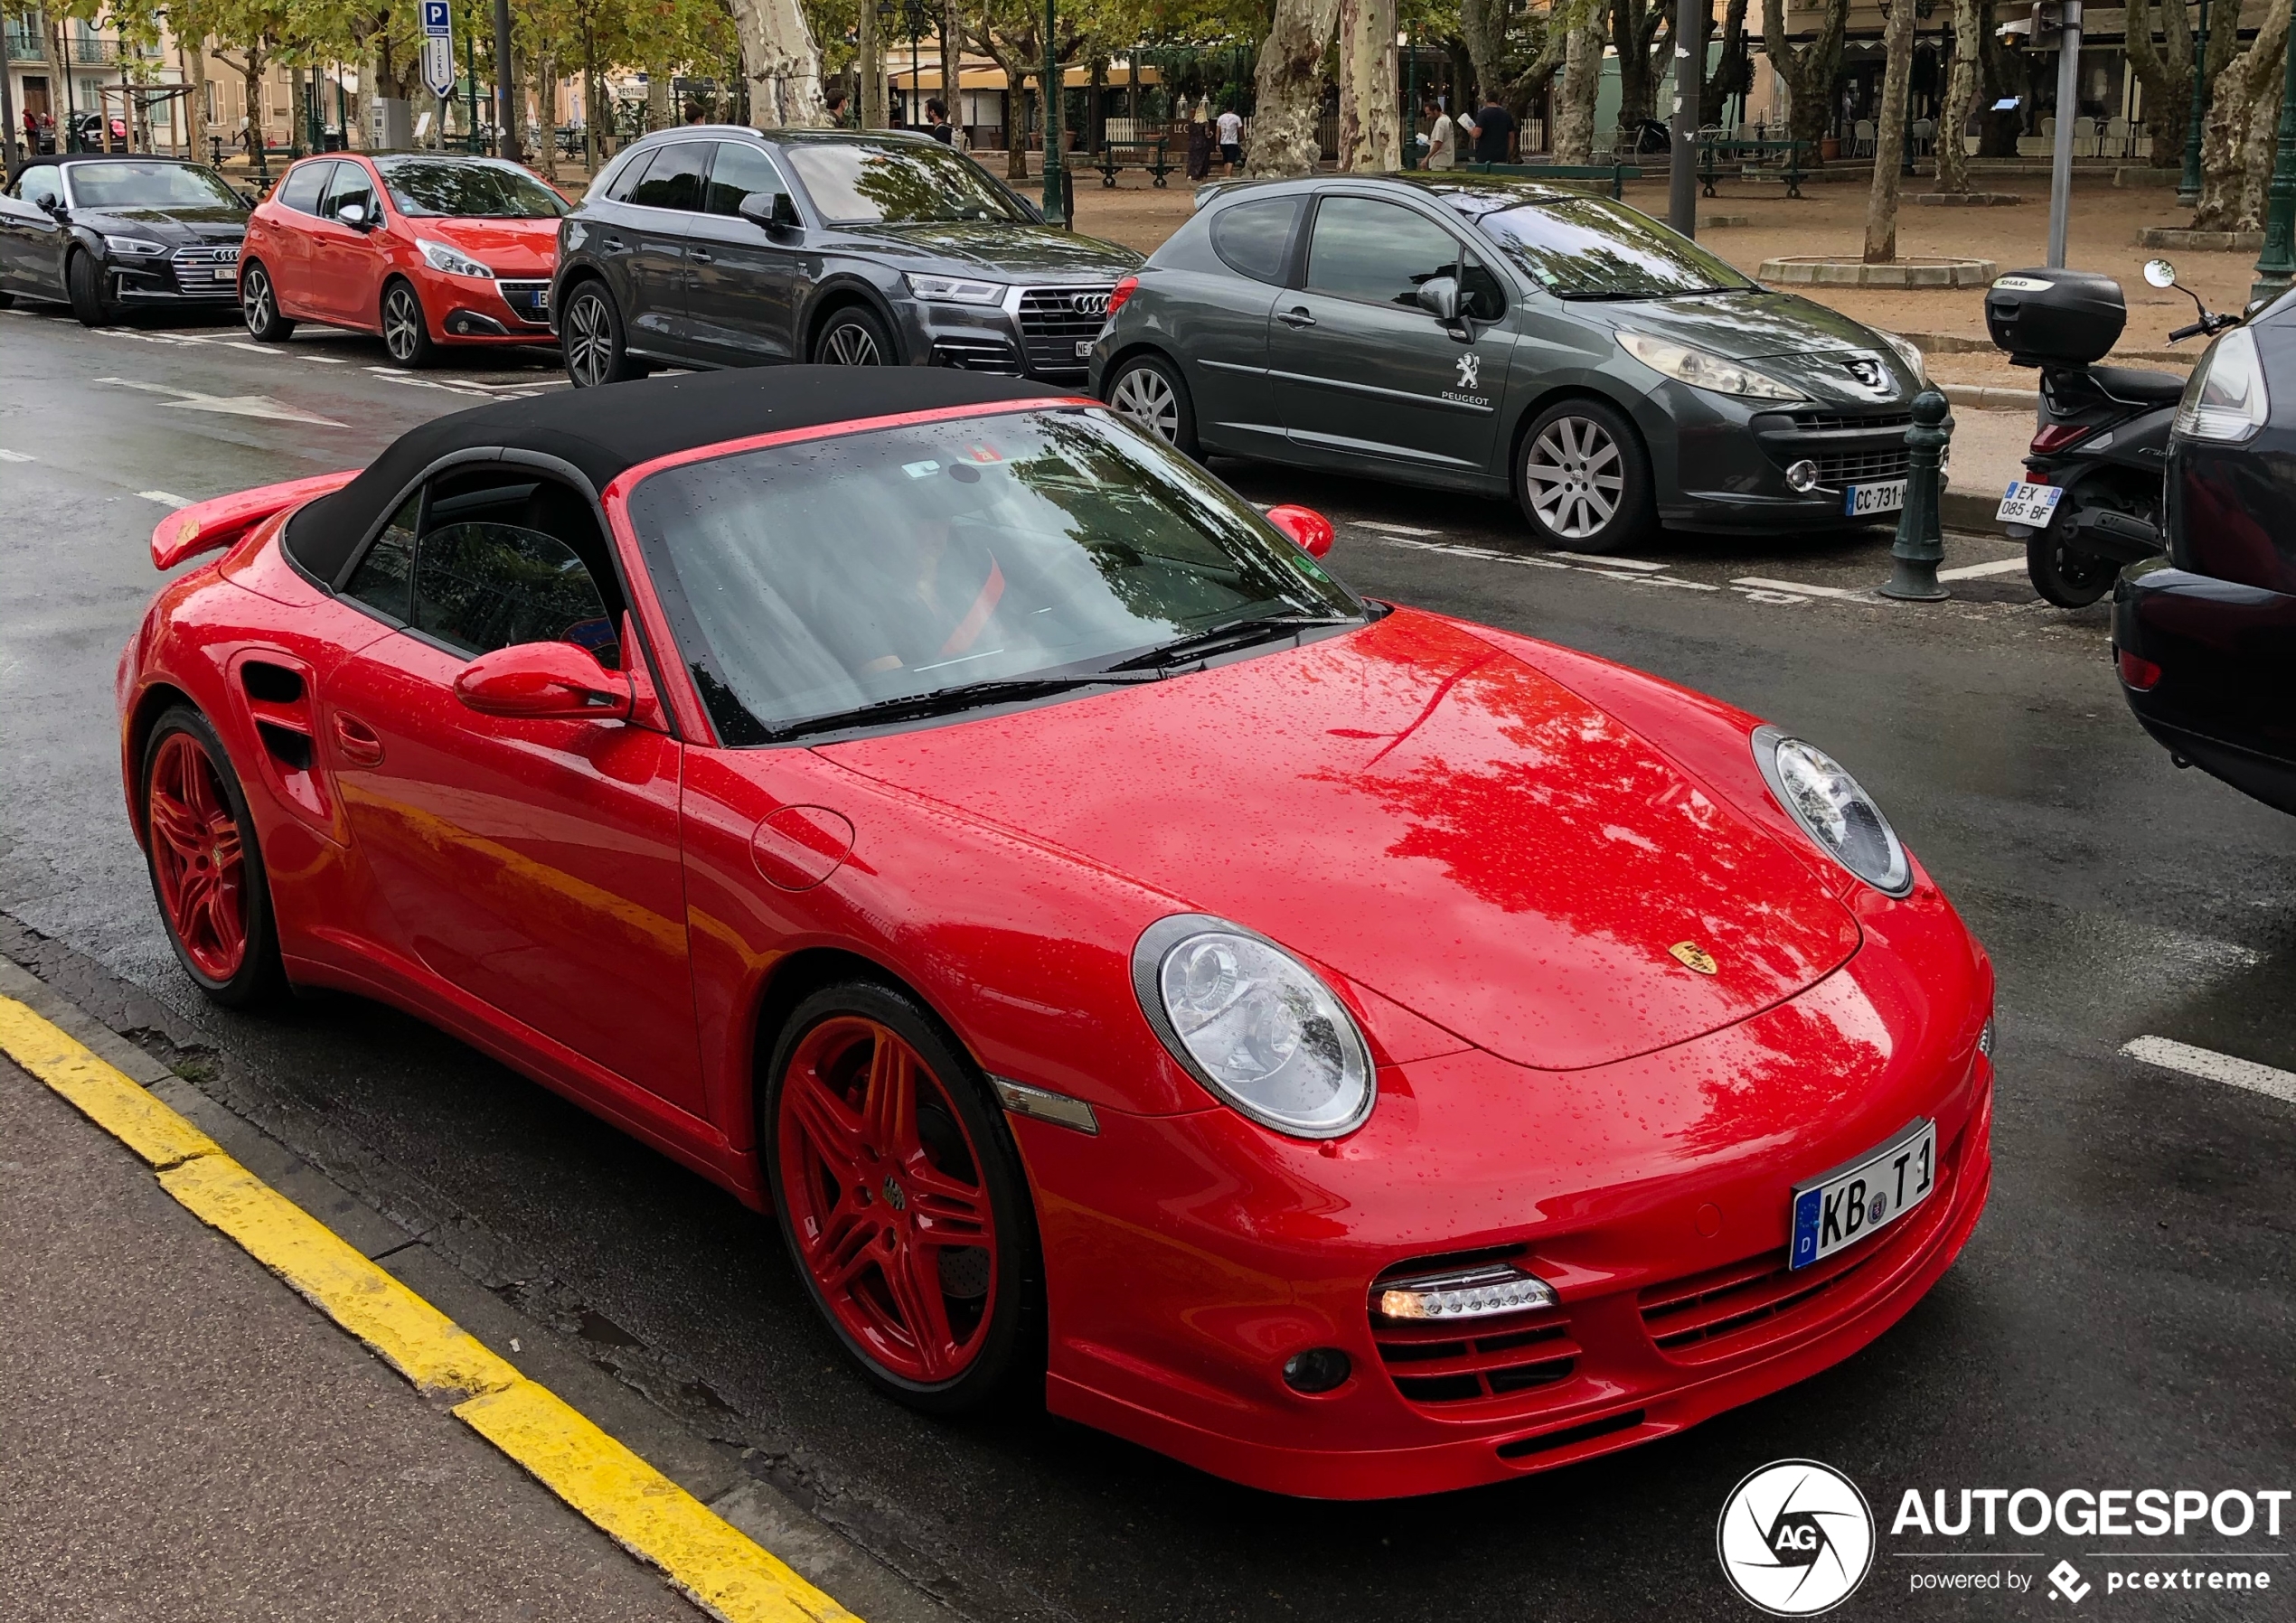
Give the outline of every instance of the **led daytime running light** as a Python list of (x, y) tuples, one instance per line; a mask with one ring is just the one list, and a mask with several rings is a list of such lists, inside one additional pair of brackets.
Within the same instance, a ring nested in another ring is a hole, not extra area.
[(1482, 1318), (1552, 1307), (1558, 1301), (1554, 1290), (1544, 1281), (1511, 1266), (1499, 1264), (1401, 1281), (1373, 1289), (1372, 1311), (1391, 1321)]

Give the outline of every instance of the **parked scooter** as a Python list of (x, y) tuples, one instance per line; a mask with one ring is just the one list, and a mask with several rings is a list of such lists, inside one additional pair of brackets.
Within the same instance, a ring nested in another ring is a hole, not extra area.
[[(2026, 461), (2027, 477), (2010, 486), (1995, 514), (2010, 538), (2026, 543), (2030, 583), (2043, 599), (2063, 607), (2084, 607), (2106, 595), (2122, 568), (2165, 550), (2161, 508), (2168, 436), (2186, 380), (2174, 373), (2094, 364), (2116, 343), (2126, 324), (2125, 302), (2118, 282), (2094, 273), (2047, 268), (2018, 271), (1998, 278), (1987, 294), (1986, 314), (1991, 339), (2016, 364), (2041, 369), (2040, 407)], [(2201, 305), (2198, 322), (2170, 333), (2170, 342), (2197, 334), (2212, 335), (2242, 318), (2211, 314)], [(2174, 268), (2157, 258), (2145, 266), (2146, 280), (2156, 288), (2176, 286)]]

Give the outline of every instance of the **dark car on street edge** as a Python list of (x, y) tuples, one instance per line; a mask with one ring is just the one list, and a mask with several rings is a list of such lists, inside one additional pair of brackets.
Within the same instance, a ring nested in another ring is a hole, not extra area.
[(561, 227), (551, 303), (571, 382), (586, 388), (644, 374), (654, 363), (716, 368), (808, 361), (833, 364), (932, 364), (1083, 385), (1089, 345), (1102, 327), (1114, 284), (1141, 263), (1132, 250), (1046, 226), (1033, 210), (978, 164), (925, 136), (688, 126), (635, 143), (604, 171)]
[(0, 301), (16, 297), (69, 304), (82, 324), (97, 327), (136, 308), (233, 309), (238, 302), (237, 268), (251, 203), (209, 166), (165, 157), (89, 154), (32, 159), (0, 198)]
[(2115, 586), (2113, 643), (2122, 691), (2139, 721), (2180, 765), (2196, 765), (2254, 798), (2284, 812), (2296, 812), (2296, 708), (2287, 698), (2296, 670), (2296, 301), (2284, 295), (2245, 324), (2216, 337), (2191, 374), (2169, 434), (2165, 486), (2169, 554), (2128, 568)]
[(1643, 541), (1657, 523), (1694, 530), (1814, 529), (1868, 521), (1902, 505), (1911, 400), (1923, 382), (1920, 351), (1809, 300), (1767, 289), (1633, 207), (1548, 183), (1435, 175), (1330, 177), (1218, 187), (1127, 286), (1091, 355), (1093, 391), (1180, 447), (1516, 499), (1542, 544), (1586, 552), (1613, 552)]

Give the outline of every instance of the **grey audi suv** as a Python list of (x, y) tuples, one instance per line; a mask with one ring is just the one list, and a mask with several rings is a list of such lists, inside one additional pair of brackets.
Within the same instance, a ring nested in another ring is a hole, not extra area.
[(1050, 228), (1014, 192), (973, 161), (922, 136), (688, 126), (635, 142), (607, 167), (561, 227), (550, 305), (572, 384), (587, 388), (645, 374), (652, 366), (723, 367), (792, 362), (943, 365), (1082, 386), (1115, 282), (1140, 266), (1140, 255), (1115, 245)]

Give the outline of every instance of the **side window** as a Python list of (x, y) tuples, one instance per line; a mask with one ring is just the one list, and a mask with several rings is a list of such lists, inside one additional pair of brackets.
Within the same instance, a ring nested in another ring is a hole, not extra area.
[(614, 627), (597, 582), (571, 548), (553, 536), (508, 523), (475, 521), (447, 524), (422, 537), (414, 574), (414, 626), (474, 656), (523, 642), (571, 641), (604, 656), (614, 642)]
[(359, 562), (343, 593), (405, 625), (411, 620), (411, 586), (421, 493), (411, 494)]
[(709, 173), (706, 211), (719, 215), (739, 215), (742, 202), (751, 195), (762, 192), (769, 196), (788, 190), (774, 164), (765, 152), (746, 143), (719, 142)]
[(598, 196), (612, 202), (627, 202), (650, 164), (653, 154), (642, 152), (635, 155), (622, 155), (611, 164), (593, 189)]
[(1210, 222), (1210, 239), (1215, 252), (1225, 264), (1243, 276), (1280, 286), (1288, 267), (1290, 244), (1303, 200), (1297, 198), (1283, 198), (1237, 204), (1220, 211)]
[(1327, 196), (1319, 205), (1313, 228), (1307, 279), (1308, 289), (1341, 298), (1416, 308), (1416, 287), (1433, 278), (1451, 274), (1460, 258), (1460, 245), (1447, 231), (1409, 209), (1382, 200)]
[(376, 201), (371, 177), (362, 164), (343, 160), (336, 164), (334, 174), (317, 211), (325, 218), (336, 220), (343, 205), (356, 202), (364, 208), (368, 220), (372, 223), (377, 214)]
[(301, 164), (290, 171), (280, 186), (278, 200), (283, 206), (302, 213), (316, 215), (327, 183), (338, 164), (330, 161)]
[(54, 167), (45, 165), (25, 170), (20, 180), (17, 193), (22, 201), (37, 205), (61, 202), (61, 188)]
[(664, 147), (655, 154), (645, 174), (629, 195), (628, 201), (635, 205), (661, 209), (692, 211), (701, 207), (701, 179), (711, 143), (681, 142)]
[(1501, 284), (1494, 273), (1470, 254), (1463, 255), (1459, 276), (1462, 297), (1461, 313), (1478, 321), (1497, 321), (1504, 315), (1506, 304)]

